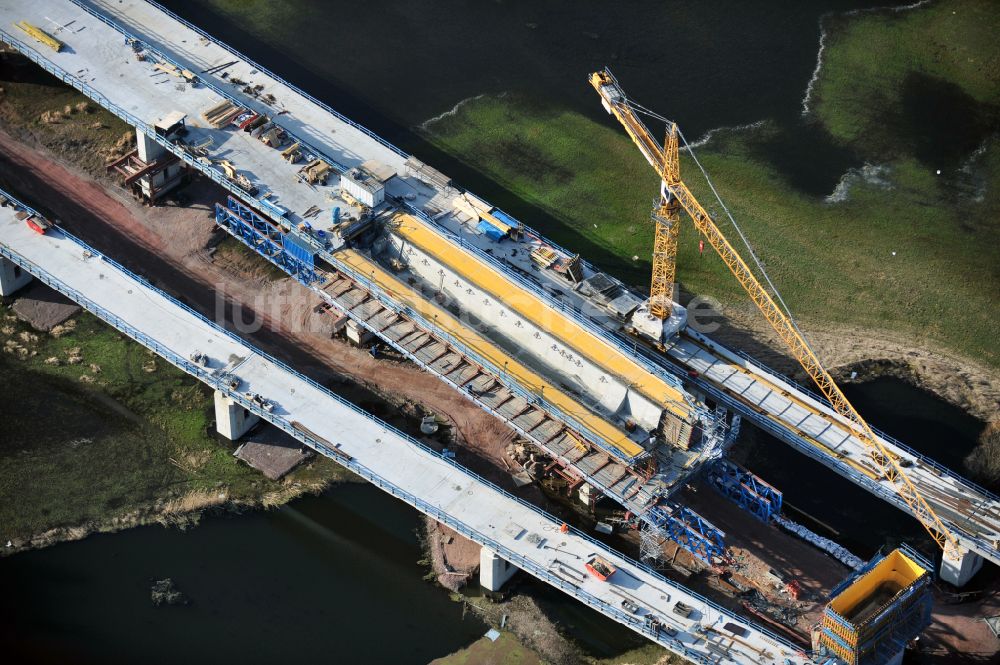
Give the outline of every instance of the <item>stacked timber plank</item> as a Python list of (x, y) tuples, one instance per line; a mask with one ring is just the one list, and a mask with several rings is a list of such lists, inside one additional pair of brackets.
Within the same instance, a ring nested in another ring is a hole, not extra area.
[(245, 110), (227, 99), (211, 107), (203, 112), (202, 116), (213, 128), (218, 129), (227, 125)]

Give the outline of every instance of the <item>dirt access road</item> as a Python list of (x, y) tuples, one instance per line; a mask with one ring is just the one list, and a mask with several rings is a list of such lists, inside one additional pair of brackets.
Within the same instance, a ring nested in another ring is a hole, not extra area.
[[(253, 268), (241, 272), (238, 265), (222, 268), (213, 262), (208, 247), (217, 231), (211, 217), (213, 204), (225, 195), (201, 178), (184, 193), (193, 200), (186, 207), (145, 207), (135, 202), (123, 191), (111, 189), (61, 164), (37, 148), (26, 146), (0, 131), (0, 184), (42, 211), (59, 220), (65, 228), (209, 318), (245, 336), (271, 354), (294, 363), (299, 370), (328, 384), (333, 383), (335, 391), (351, 398), (361, 397), (365, 408), (377, 407), (380, 416), (404, 403), (422, 406), (445, 418), (475, 456), (491, 460), (486, 464), (473, 464), (474, 460), (464, 460), (495, 481), (505, 481), (506, 474), (497, 474), (494, 461), (504, 450), (512, 435), (504, 425), (431, 376), (406, 363), (374, 359), (366, 352), (330, 338), (328, 315), (314, 313), (321, 300), (289, 278), (270, 281)], [(373, 404), (372, 395), (358, 395), (359, 387), (381, 397), (392, 397), (393, 406)]]

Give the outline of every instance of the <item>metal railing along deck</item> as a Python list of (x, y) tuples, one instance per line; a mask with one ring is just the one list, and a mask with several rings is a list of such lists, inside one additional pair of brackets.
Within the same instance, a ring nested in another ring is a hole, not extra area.
[[(44, 283), (75, 301), (91, 313), (135, 341), (150, 349), (178, 368), (205, 383), (253, 413), (386, 491), (475, 541), (493, 550), (504, 559), (651, 639), (698, 663), (714, 662), (663, 632), (653, 630), (640, 618), (619, 609), (568, 583), (537, 563), (511, 550), (493, 538), (466, 524), (417, 496), (383, 478), (354, 459), (346, 459), (324, 443), (294, 427), (289, 420), (264, 409), (227, 385), (224, 372), (207, 369), (185, 358), (56, 277), (40, 266), (24, 257), (0, 241), (0, 255), (16, 264)], [(455, 461), (430, 448), (382, 420), (366, 412), (280, 361), (256, 348), (104, 255), (81, 240), (63, 231), (56, 231), (85, 251), (135, 282), (142, 288), (157, 294), (192, 317), (246, 348), (253, 354), (319, 391), (345, 408), (370, 420), (375, 427), (389, 431), (422, 451), (439, 459), (488, 489), (529, 509), (555, 524), (563, 522), (460, 465)], [(616, 551), (615, 556), (626, 562), (629, 566), (642, 571), (667, 588), (677, 587), (650, 567)], [(684, 593), (721, 616), (745, 622), (721, 606), (694, 592), (684, 589)], [(802, 649), (770, 631), (755, 625), (754, 629), (780, 647), (798, 653), (805, 653)], [(573, 535), (604, 549), (608, 546), (570, 526)], [(32, 214), (38, 213), (0, 189), (14, 204)]]

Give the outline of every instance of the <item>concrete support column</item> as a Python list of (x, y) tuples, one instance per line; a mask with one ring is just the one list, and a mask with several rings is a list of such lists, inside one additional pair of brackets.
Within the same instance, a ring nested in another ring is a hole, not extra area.
[(241, 405), (231, 399), (222, 392), (215, 391), (214, 395), (215, 413), (218, 433), (233, 441), (237, 440), (259, 421), (259, 417), (246, 409)]
[(983, 562), (983, 557), (963, 548), (957, 554), (946, 550), (943, 554), (939, 578), (957, 587), (962, 587), (981, 569)]
[(502, 587), (514, 574), (518, 569), (485, 546), (481, 548), (480, 563), (480, 583), (483, 588), (489, 591), (499, 591)]
[(154, 161), (166, 152), (165, 148), (150, 137), (140, 129), (136, 129), (138, 155), (139, 159), (148, 164)]
[(31, 274), (25, 271), (16, 264), (0, 256), (0, 296), (8, 296), (29, 283), (32, 279)]

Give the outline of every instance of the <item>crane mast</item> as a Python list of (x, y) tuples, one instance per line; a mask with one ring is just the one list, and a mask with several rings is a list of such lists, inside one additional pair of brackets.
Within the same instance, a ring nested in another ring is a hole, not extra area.
[[(649, 315), (653, 320), (645, 333), (659, 342), (662, 335), (662, 322), (670, 316), (672, 305), (672, 296), (676, 273), (676, 258), (680, 225), (680, 206), (667, 188), (661, 187), (660, 198), (651, 215), (655, 226), (655, 231), (649, 306)], [(659, 172), (663, 172), (667, 165), (663, 163), (665, 153), (651, 136), (642, 122), (628, 106), (623, 104), (624, 94), (615, 81), (609, 86), (605, 76), (610, 78), (610, 72), (591, 75), (591, 83), (602, 96), (606, 110), (617, 117), (649, 163)]]
[[(716, 251), (801, 366), (812, 379), (838, 415), (850, 422), (859, 440), (868, 450), (873, 463), (942, 549), (954, 552), (959, 551), (960, 544), (923, 497), (901, 467), (897, 456), (888, 451), (864, 419), (848, 400), (787, 314), (778, 305), (680, 177), (679, 150), (679, 137), (676, 124), (670, 122), (662, 149), (640, 119), (615, 78), (606, 70), (590, 75), (590, 82), (600, 95), (605, 109), (619, 120), (640, 151), (661, 178), (661, 204), (656, 212), (664, 211), (666, 205), (684, 209), (710, 246)], [(657, 224), (657, 241), (654, 245), (654, 285), (661, 255), (656, 253), (661, 229)], [(675, 267), (659, 268), (673, 277)], [(676, 227), (680, 224), (674, 224), (671, 231), (676, 244)], [(677, 255), (675, 245), (671, 260)]]

